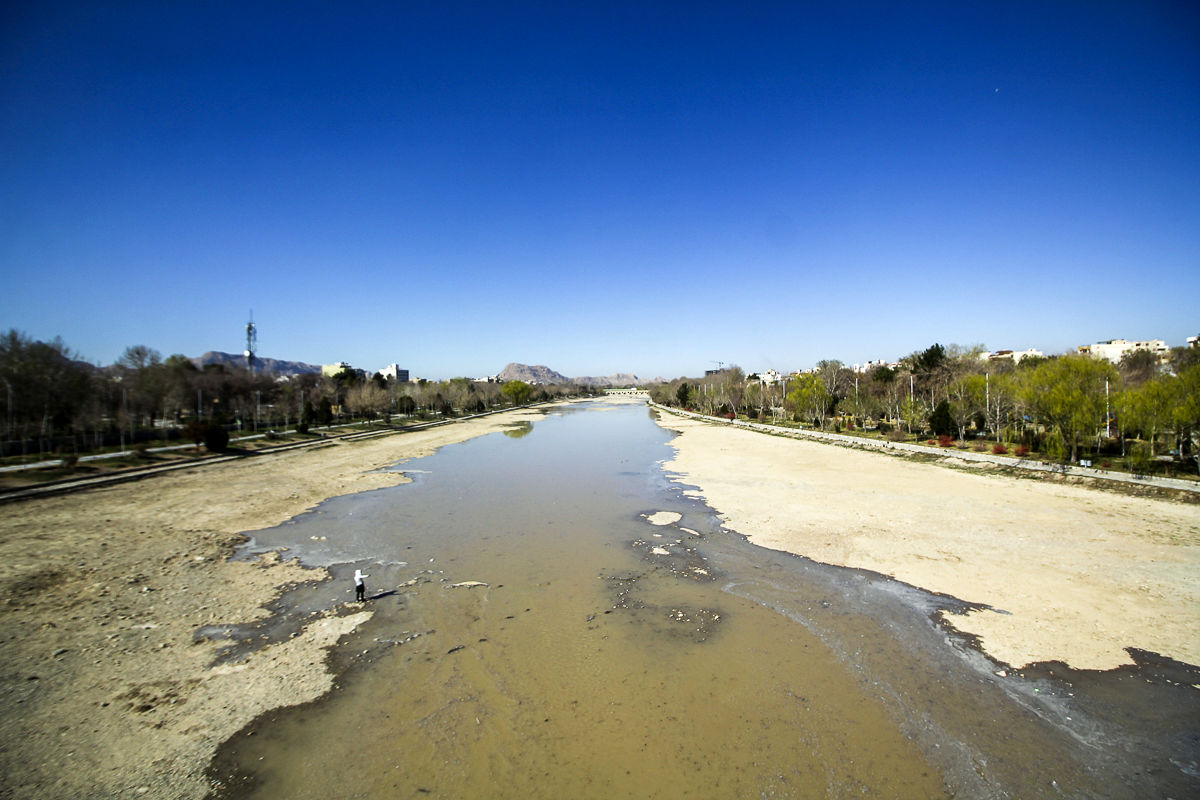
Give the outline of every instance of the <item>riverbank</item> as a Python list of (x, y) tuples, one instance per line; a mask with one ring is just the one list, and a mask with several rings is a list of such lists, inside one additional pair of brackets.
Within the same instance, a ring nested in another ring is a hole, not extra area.
[(403, 474), (379, 469), (541, 415), (541, 410), (521, 410), (410, 433), (206, 466), (137, 483), (7, 505), (0, 519), (0, 656), (0, 797), (82, 797), (202, 798), (209, 791), (204, 773), (217, 746), (265, 710), (307, 701), (327, 691), (333, 680), (325, 665), (325, 650), (371, 615), (355, 604), (317, 616), (292, 640), (263, 647), (238, 665), (211, 666), (220, 644), (193, 637), (205, 625), (248, 623), (266, 616), (265, 606), (290, 584), (325, 579), (324, 573), (274, 561), (230, 562), (227, 557), (248, 532), (277, 525), (329, 498), (407, 481)]
[(665, 466), (723, 517), (727, 525), (761, 546), (806, 556), (820, 562), (877, 571), (918, 587), (987, 607), (946, 621), (959, 630), (976, 636), (989, 656), (1014, 667), (1045, 661), (1062, 661), (1077, 669), (1109, 669), (1133, 662), (1126, 648), (1145, 650), (1192, 664), (1200, 664), (1200, 505), (1137, 497), (1080, 486), (968, 472), (812, 442), (783, 438), (663, 413), (659, 423), (680, 434), (672, 443), (677, 456)]

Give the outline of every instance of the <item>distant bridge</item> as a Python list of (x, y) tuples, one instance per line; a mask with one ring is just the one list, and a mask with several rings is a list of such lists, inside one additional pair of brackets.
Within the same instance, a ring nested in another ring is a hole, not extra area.
[(606, 396), (622, 396), (635, 397), (649, 399), (649, 393), (645, 389), (637, 388), (617, 388), (615, 389), (604, 389)]

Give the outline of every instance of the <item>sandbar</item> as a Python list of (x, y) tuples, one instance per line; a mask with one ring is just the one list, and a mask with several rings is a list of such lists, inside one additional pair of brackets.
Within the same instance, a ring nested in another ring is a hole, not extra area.
[(985, 608), (946, 619), (958, 630), (977, 636), (984, 651), (998, 661), (1016, 668), (1035, 662), (1062, 661), (1077, 669), (1105, 670), (1134, 662), (1126, 648), (1145, 650), (1194, 665), (1200, 664), (1200, 505), (1185, 501), (1140, 497), (1102, 489), (1099, 484), (1072, 484), (1054, 479), (1003, 476), (815, 442), (774, 436), (662, 412), (659, 424), (679, 433), (671, 442), (676, 454), (664, 467), (710, 505), (730, 527), (756, 544), (829, 564), (875, 571), (932, 592), (950, 595)]
[(221, 643), (194, 637), (203, 626), (245, 624), (268, 616), (265, 606), (290, 584), (324, 579), (327, 573), (270, 557), (257, 562), (227, 560), (244, 533), (278, 525), (331, 497), (409, 481), (402, 473), (381, 468), (541, 415), (539, 410), (517, 410), (414, 432), (199, 467), (131, 484), (8, 504), (0, 518), (0, 797), (77, 798), (109, 797), (204, 798), (210, 789), (205, 772), (218, 746), (266, 710), (311, 701), (331, 688), (334, 678), (326, 664), (326, 650), (372, 614), (357, 603), (316, 615), (295, 638), (260, 648), (238, 663), (213, 665)]

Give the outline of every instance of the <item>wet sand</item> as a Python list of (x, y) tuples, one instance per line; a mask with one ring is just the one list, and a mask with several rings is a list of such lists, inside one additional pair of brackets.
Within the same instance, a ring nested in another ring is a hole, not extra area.
[(221, 643), (194, 637), (202, 626), (251, 622), (267, 616), (266, 606), (289, 584), (323, 579), (324, 573), (285, 563), (227, 561), (244, 532), (275, 526), (329, 498), (407, 481), (401, 473), (380, 471), (382, 467), (540, 415), (537, 411), (517, 411), (410, 433), (211, 466), (89, 492), (10, 504), (0, 511), (0, 797), (84, 797), (200, 798), (210, 790), (204, 773), (218, 745), (264, 711), (313, 699), (328, 690), (334, 681), (325, 663), (326, 649), (371, 615), (361, 612), (315, 614), (294, 638), (261, 648), (241, 664), (212, 668)]
[(677, 454), (667, 467), (720, 514), (729, 526), (761, 546), (806, 556), (820, 562), (875, 571), (932, 592), (950, 595), (981, 608), (946, 620), (959, 630), (976, 636), (986, 654), (1012, 667), (1056, 660), (1077, 669), (1105, 670), (1134, 663), (1130, 648), (1200, 665), (1200, 504), (1128, 496), (1085, 485), (991, 475), (822, 444), (777, 437), (662, 412), (659, 423), (680, 434), (671, 442)]

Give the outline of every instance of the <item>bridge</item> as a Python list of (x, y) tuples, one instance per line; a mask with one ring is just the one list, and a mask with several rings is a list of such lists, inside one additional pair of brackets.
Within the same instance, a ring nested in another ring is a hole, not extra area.
[(611, 388), (603, 390), (606, 396), (623, 396), (640, 398), (645, 399), (649, 399), (649, 393), (645, 389), (637, 388)]

